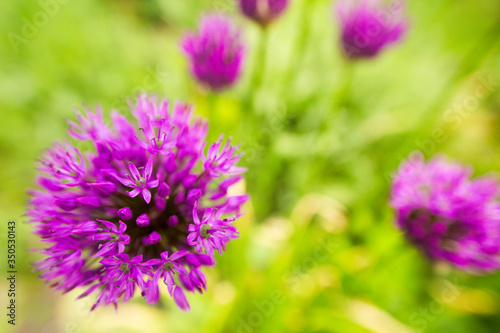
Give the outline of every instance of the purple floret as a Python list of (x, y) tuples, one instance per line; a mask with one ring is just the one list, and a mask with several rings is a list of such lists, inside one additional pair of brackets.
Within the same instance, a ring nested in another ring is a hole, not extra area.
[[(247, 195), (229, 196), (227, 187), (241, 179), (245, 169), (237, 166), (240, 156), (230, 144), (222, 145), (222, 138), (208, 148), (208, 157), (204, 152), (208, 123), (198, 119), (191, 122), (192, 108), (188, 105), (141, 95), (132, 111), (137, 123), (132, 123), (116, 111), (111, 114), (112, 129), (104, 124), (101, 112), (78, 114), (78, 122), (70, 122), (70, 135), (79, 140), (91, 143), (95, 150), (83, 153), (70, 145), (56, 145), (45, 154), (40, 163), (40, 173), (37, 179), (38, 188), (30, 191), (32, 198), (28, 214), (35, 227), (35, 232), (48, 247), (40, 250), (44, 258), (35, 264), (42, 278), (50, 283), (53, 288), (67, 292), (79, 287), (86, 288), (81, 297), (97, 292), (97, 300), (92, 308), (112, 304), (116, 307), (120, 299), (128, 301), (137, 288), (148, 303), (156, 303), (160, 296), (158, 283), (165, 283), (170, 295), (182, 310), (190, 310), (185, 292), (206, 291), (206, 280), (202, 270), (204, 266), (214, 266), (214, 250), (222, 253), (228, 241), (239, 236), (233, 221), (241, 215), (241, 207), (248, 199)], [(206, 216), (202, 222), (213, 227), (202, 246), (192, 240), (194, 231), (200, 223), (198, 216)]]

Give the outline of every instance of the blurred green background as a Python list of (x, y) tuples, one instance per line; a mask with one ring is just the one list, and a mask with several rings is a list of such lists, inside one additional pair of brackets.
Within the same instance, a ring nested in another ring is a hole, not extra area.
[[(428, 157), (440, 152), (474, 167), (476, 175), (500, 171), (500, 3), (495, 0), (411, 0), (407, 9), (411, 28), (404, 42), (371, 61), (347, 64), (339, 52), (337, 23), (330, 0), (296, 0), (269, 31), (265, 54), (258, 52), (262, 34), (259, 28), (239, 14), (234, 0), (133, 0), (45, 1), (0, 1), (0, 192), (1, 249), (5, 251), (7, 220), (17, 220), (17, 256), (18, 266), (17, 325), (11, 328), (2, 309), (0, 332), (304, 332), (401, 333), (424, 332), (497, 332), (500, 325), (500, 274), (476, 276), (458, 272), (445, 265), (430, 265), (393, 226), (394, 215), (388, 205), (391, 175), (411, 152), (419, 149)], [(207, 270), (209, 285), (206, 295), (188, 295), (192, 312), (183, 313), (165, 296), (160, 307), (147, 306), (139, 296), (115, 310), (105, 307), (89, 313), (93, 298), (74, 301), (79, 291), (65, 295), (55, 293), (32, 273), (30, 263), (39, 258), (28, 250), (41, 246), (23, 216), (28, 198), (25, 190), (33, 186), (35, 162), (43, 149), (56, 141), (67, 140), (65, 118), (73, 118), (73, 108), (102, 106), (105, 111), (116, 108), (127, 114), (127, 99), (145, 90), (195, 104), (197, 114), (210, 119), (210, 141), (215, 140), (221, 131), (231, 136), (247, 153), (242, 163), (249, 168), (245, 185), (253, 200), (246, 206), (246, 214), (238, 223), (242, 238), (232, 242), (214, 270)], [(188, 73), (187, 63), (178, 48), (183, 31), (194, 29), (203, 12), (218, 10), (233, 16), (244, 31), (249, 50), (243, 78), (235, 88), (216, 96), (201, 90)], [(0, 305), (7, 304), (7, 282), (3, 274), (0, 280)], [(1, 253), (1, 273), (5, 272), (6, 251)], [(22, 32), (26, 24), (37, 21), (35, 28)], [(13, 44), (12, 33), (25, 39)]]

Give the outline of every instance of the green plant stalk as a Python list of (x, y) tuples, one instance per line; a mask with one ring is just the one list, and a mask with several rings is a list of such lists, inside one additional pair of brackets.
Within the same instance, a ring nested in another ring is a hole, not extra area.
[(262, 27), (260, 31), (259, 41), (258, 43), (255, 60), (252, 80), (251, 82), (249, 95), (252, 99), (250, 104), (253, 110), (255, 102), (255, 98), (258, 92), (262, 85), (266, 69), (267, 51), (269, 36), (269, 31), (266, 27)]

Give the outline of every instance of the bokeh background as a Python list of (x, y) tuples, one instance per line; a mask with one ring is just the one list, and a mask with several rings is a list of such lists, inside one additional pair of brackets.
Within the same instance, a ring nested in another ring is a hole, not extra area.
[[(330, 0), (294, 0), (284, 16), (269, 29), (265, 51), (261, 48), (263, 37), (260, 28), (240, 15), (233, 0), (75, 0), (45, 1), (0, 1), (0, 185), (1, 257), (0, 302), (3, 310), (7, 300), (5, 272), (7, 220), (17, 221), (18, 294), (16, 327), (10, 326), (2, 309), (0, 332), (298, 332), (401, 333), (424, 332), (497, 332), (500, 325), (500, 274), (472, 275), (455, 271), (446, 265), (428, 263), (393, 226), (394, 215), (388, 204), (391, 175), (413, 150), (421, 150), (427, 158), (439, 152), (474, 167), (477, 175), (500, 171), (500, 3), (495, 0), (412, 0), (407, 3), (410, 29), (403, 43), (385, 52), (375, 60), (347, 64), (338, 48), (338, 28)], [(117, 313), (111, 308), (101, 308), (89, 314), (92, 298), (74, 301), (79, 291), (65, 295), (56, 294), (32, 272), (31, 263), (39, 258), (29, 250), (40, 246), (23, 214), (28, 200), (26, 190), (33, 186), (36, 160), (44, 148), (56, 141), (67, 140), (65, 118), (73, 118), (73, 108), (102, 106), (104, 110), (118, 109), (127, 114), (127, 99), (145, 90), (195, 104), (197, 114), (210, 119), (210, 141), (215, 140), (221, 131), (231, 136), (247, 153), (242, 163), (249, 168), (244, 186), (253, 198), (238, 225), (242, 237), (232, 242), (216, 267), (208, 272), (209, 288), (205, 295), (188, 295), (192, 310), (188, 313), (181, 312), (168, 297), (157, 307), (147, 306), (140, 296), (120, 305)], [(233, 89), (216, 95), (199, 88), (190, 75), (178, 43), (185, 30), (194, 29), (201, 15), (206, 11), (221, 11), (234, 16), (244, 33), (249, 51), (242, 81)], [(48, 19), (23, 32), (41, 11), (49, 14)], [(12, 33), (26, 37), (21, 44), (12, 43)]]

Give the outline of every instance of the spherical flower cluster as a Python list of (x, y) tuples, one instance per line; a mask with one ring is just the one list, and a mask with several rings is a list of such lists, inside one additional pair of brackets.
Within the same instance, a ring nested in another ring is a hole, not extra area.
[(470, 180), (472, 170), (458, 164), (446, 162), (443, 157), (435, 157), (427, 164), (420, 153), (415, 155), (401, 166), (393, 181), (391, 205), (396, 211), (398, 226), (412, 243), (433, 260), (445, 260), (464, 270), (471, 271), (491, 271), (500, 268), (500, 205), (496, 199), (500, 193), (497, 180), (491, 177), (486, 177)]
[(195, 78), (202, 84), (208, 88), (215, 91), (220, 91), (228, 88), (234, 84), (240, 76), (245, 52), (245, 49), (241, 34), (231, 19), (221, 15), (210, 15), (204, 17), (201, 21), (198, 33), (193, 33), (187, 34), (182, 43), (182, 48), (186, 55), (190, 63), (191, 71)]
[(159, 280), (165, 284), (170, 295), (181, 309), (188, 310), (189, 306), (184, 291), (203, 293), (207, 286), (202, 267), (215, 265), (214, 250), (222, 254), (230, 240), (238, 237), (238, 232), (233, 223), (240, 215), (241, 206), (249, 199), (247, 195), (228, 195), (228, 188), (242, 179), (243, 168), (236, 165), (240, 157), (228, 139), (224, 145), (222, 137), (204, 152), (208, 124), (200, 120), (191, 121), (192, 106), (141, 95), (132, 111), (138, 126), (116, 111), (111, 114), (112, 129), (104, 123), (101, 110), (77, 115), (77, 122), (70, 122), (69, 134), (74, 138), (91, 144), (96, 150), (84, 153), (69, 144), (57, 144), (45, 154), (40, 165), (40, 174), (37, 179), (38, 189), (30, 191), (32, 197), (28, 215), (35, 226), (35, 232), (48, 247), (39, 251), (46, 257), (34, 264), (43, 279), (51, 283), (53, 288), (67, 292), (79, 287), (86, 287), (81, 297), (97, 292), (97, 300), (91, 310), (99, 306), (112, 304), (116, 307), (119, 300), (129, 301), (137, 287), (148, 303), (156, 303), (159, 299)]
[(259, 24), (264, 27), (268, 25), (279, 17), (285, 10), (289, 4), (289, 0), (239, 0), (240, 8), (243, 14), (249, 18), (253, 20)]
[(369, 58), (374, 57), (385, 47), (398, 41), (401, 40), (406, 30), (406, 23), (402, 15), (403, 6), (401, 1), (397, 1), (383, 9), (379, 0), (341, 0), (337, 6), (337, 12), (341, 25), (341, 45), (344, 56), (349, 59)]

